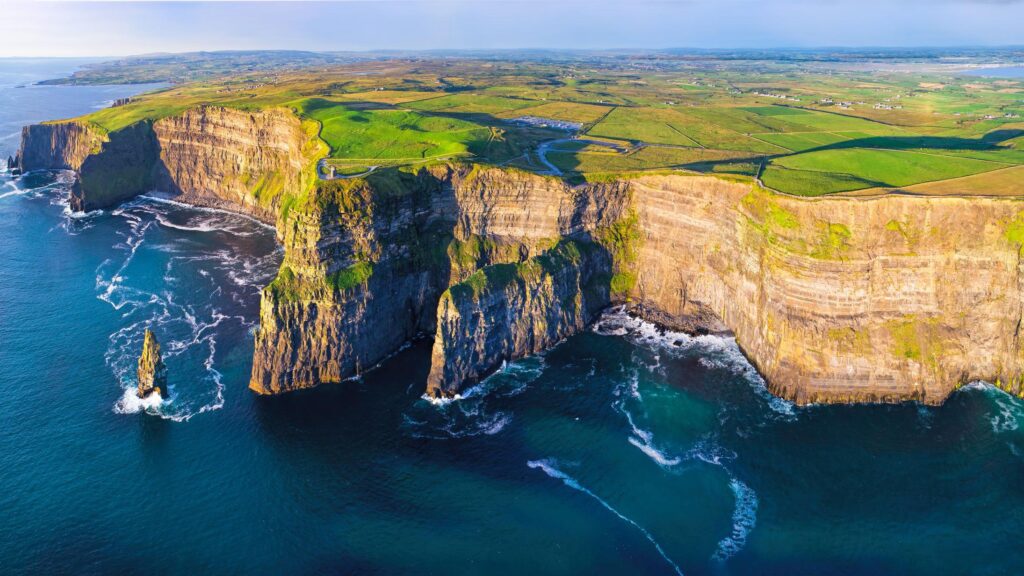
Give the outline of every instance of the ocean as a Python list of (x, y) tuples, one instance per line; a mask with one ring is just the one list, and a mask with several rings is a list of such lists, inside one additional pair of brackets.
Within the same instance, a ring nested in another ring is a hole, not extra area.
[[(968, 386), (939, 408), (914, 404), (797, 407), (772, 396), (731, 338), (665, 333), (614, 308), (588, 330), (542, 355), (510, 363), (458, 400), (437, 406), (421, 399), (429, 367), (430, 342), (417, 341), (359, 380), (278, 397), (258, 397), (247, 390), (260, 289), (273, 277), (282, 256), (271, 229), (244, 217), (144, 198), (111, 210), (76, 217), (67, 210), (68, 175), (36, 172), (19, 178), (0, 173), (0, 574), (779, 574), (1011, 574), (1024, 572), (1024, 554), (1017, 545), (1024, 529), (1024, 402), (981, 383)], [(73, 71), (80, 61), (0, 59), (0, 158), (14, 153), (24, 123), (80, 114), (147, 87), (17, 87)], [(155, 407), (133, 400), (134, 368), (146, 326), (156, 330), (169, 369), (170, 401)]]
[(1024, 66), (1007, 66), (1003, 67), (980, 68), (962, 72), (961, 75), (997, 78), (1024, 78)]

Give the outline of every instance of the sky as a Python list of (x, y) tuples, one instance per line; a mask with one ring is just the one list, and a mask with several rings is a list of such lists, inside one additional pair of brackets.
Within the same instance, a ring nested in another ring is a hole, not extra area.
[(65, 56), (118, 56), (157, 52), (240, 49), (288, 49), (326, 51), (549, 48), (558, 49), (719, 48), (969, 46), (1024, 45), (1024, 0), (353, 0), (332, 2), (45, 2), (0, 0), (0, 57)]

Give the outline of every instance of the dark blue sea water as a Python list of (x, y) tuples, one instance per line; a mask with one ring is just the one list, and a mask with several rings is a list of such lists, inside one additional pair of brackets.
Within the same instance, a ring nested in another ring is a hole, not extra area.
[[(141, 199), (112, 211), (75, 218), (66, 212), (66, 177), (35, 173), (18, 179), (0, 175), (0, 574), (871, 574), (1015, 574), (1024, 572), (1024, 433), (1019, 428), (1024, 404), (985, 385), (972, 385), (938, 409), (907, 405), (798, 408), (772, 397), (730, 339), (666, 334), (614, 311), (588, 332), (539, 357), (513, 363), (456, 402), (437, 407), (421, 399), (429, 364), (429, 342), (418, 342), (360, 380), (277, 398), (258, 398), (246, 390), (260, 287), (272, 277), (281, 257), (271, 230), (244, 218)], [(74, 63), (0, 62), (0, 126), (78, 114), (137, 88), (12, 88), (15, 84), (72, 70)], [(152, 326), (163, 343), (172, 389), (171, 402), (150, 409), (125, 401), (145, 326)], [(0, 142), (4, 158), (17, 142), (9, 138)]]

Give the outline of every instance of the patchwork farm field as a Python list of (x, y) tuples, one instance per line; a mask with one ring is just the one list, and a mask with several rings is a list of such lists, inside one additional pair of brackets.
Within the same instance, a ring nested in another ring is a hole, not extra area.
[(879, 72), (855, 68), (824, 73), (822, 65), (718, 63), (708, 67), (684, 64), (655, 71), (632, 70), (613, 65), (444, 59), (361, 63), (307, 73), (303, 71), (186, 83), (140, 96), (124, 106), (107, 108), (80, 118), (110, 133), (135, 123), (156, 120), (201, 104), (253, 110), (282, 106), (319, 127), (319, 136), (330, 150), (327, 160), (342, 175), (357, 175), (369, 169), (455, 160), (505, 166), (558, 175), (576, 182), (651, 169), (745, 175), (778, 192), (805, 196), (902, 190), (917, 193), (987, 194), (990, 187), (1002, 194), (1024, 195), (1015, 166), (1024, 166), (1024, 85), (1018, 80), (960, 77), (955, 70), (934, 69)]

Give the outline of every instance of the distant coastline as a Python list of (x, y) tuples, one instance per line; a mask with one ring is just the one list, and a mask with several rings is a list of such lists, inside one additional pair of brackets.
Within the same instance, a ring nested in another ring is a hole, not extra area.
[(1019, 65), (1015, 66), (1005, 66), (989, 68), (982, 68), (968, 71), (961, 73), (964, 75), (991, 78), (1024, 78), (1024, 65)]

